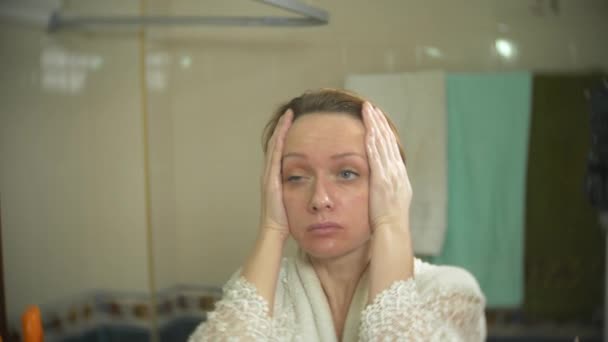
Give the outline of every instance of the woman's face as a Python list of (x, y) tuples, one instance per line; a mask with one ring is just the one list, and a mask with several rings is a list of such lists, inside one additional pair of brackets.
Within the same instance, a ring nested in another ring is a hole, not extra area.
[(365, 127), (361, 121), (347, 114), (339, 113), (314, 113), (301, 116), (295, 121), (287, 132), (282, 161), (283, 198), (291, 234), (304, 251), (316, 258), (332, 258), (341, 256), (361, 248), (368, 242), (371, 235), (368, 213), (369, 171), (365, 146)]

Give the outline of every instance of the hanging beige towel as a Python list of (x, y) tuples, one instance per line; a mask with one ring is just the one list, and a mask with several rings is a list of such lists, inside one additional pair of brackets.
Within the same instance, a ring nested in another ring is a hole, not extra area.
[(380, 106), (397, 125), (404, 146), (407, 159), (407, 167), (414, 193), (410, 214), (415, 254), (420, 255), (437, 255), (441, 251), (447, 224), (447, 165), (446, 146), (447, 142), (446, 123), (445, 76), (443, 72), (436, 71), (406, 73), (363, 75), (351, 75), (346, 78), (345, 88), (360, 94)]

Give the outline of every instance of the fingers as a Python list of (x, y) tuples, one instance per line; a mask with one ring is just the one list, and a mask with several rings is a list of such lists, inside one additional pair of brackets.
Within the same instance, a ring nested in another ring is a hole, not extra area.
[(384, 127), (382, 125), (380, 118), (381, 114), (369, 103), (369, 109), (371, 114), (372, 120), (376, 134), (376, 138), (377, 148), (383, 161), (386, 163), (390, 162), (391, 159), (390, 146), (391, 145)]
[(381, 154), (379, 150), (378, 134), (379, 134), (377, 126), (375, 122), (375, 118), (371, 110), (371, 106), (367, 101), (363, 105), (362, 115), (365, 127), (366, 127), (366, 144), (368, 159), (372, 172), (376, 171), (381, 173), (382, 167)]
[(281, 161), (281, 157), (286, 133), (290, 126), (293, 118), (293, 113), (291, 109), (288, 109), (280, 118), (276, 126), (267, 148), (266, 154), (265, 181), (271, 180), (280, 175)]
[(387, 148), (392, 158), (396, 161), (402, 161), (401, 156), (399, 152), (399, 148), (395, 134), (388, 124), (388, 121), (384, 113), (378, 108), (374, 108), (378, 118), (379, 124), (383, 129), (384, 136), (386, 140)]
[[(377, 159), (380, 164), (389, 165), (397, 161), (401, 161), (399, 150), (396, 138), (389, 125), (384, 115), (379, 109), (375, 108), (368, 102), (364, 103), (363, 120), (368, 133), (368, 145), (369, 153), (368, 157), (370, 160)], [(373, 158), (376, 153), (378, 158)]]

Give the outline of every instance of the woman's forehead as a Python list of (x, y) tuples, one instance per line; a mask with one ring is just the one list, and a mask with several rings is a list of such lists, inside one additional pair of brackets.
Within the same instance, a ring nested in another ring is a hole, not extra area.
[(365, 128), (362, 122), (356, 118), (348, 114), (340, 113), (321, 113), (319, 114), (308, 114), (298, 117), (292, 124), (287, 133), (286, 140), (293, 142), (298, 142), (301, 140), (307, 140), (313, 138), (332, 138), (337, 137), (345, 139), (350, 138), (354, 140), (358, 140), (365, 135)]
[(344, 154), (357, 154), (365, 156), (364, 140), (365, 136), (365, 129), (362, 122), (351, 116), (343, 114), (338, 115), (328, 114), (310, 114), (297, 119), (288, 130), (283, 151), (284, 156), (290, 155), (302, 157), (311, 157), (332, 158), (337, 155)]

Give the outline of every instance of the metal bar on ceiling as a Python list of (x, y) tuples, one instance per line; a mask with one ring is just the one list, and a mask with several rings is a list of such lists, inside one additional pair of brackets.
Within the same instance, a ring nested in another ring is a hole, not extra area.
[(329, 24), (329, 14), (325, 10), (310, 6), (296, 0), (253, 0), (272, 6), (277, 7), (302, 16), (303, 17), (290, 17), (268, 16), (259, 17), (237, 16), (115, 16), (83, 16), (65, 15), (56, 10), (51, 16), (48, 27), (48, 31), (54, 31), (87, 27), (102, 27), (115, 26), (137, 28), (148, 26), (235, 26), (239, 27), (258, 26), (283, 27), (294, 27), (315, 26)]
[(322, 9), (310, 6), (300, 1), (296, 0), (254, 0), (265, 4), (283, 9), (303, 16), (309, 19), (313, 19), (323, 23), (324, 24), (328, 23), (329, 19), (328, 12)]

